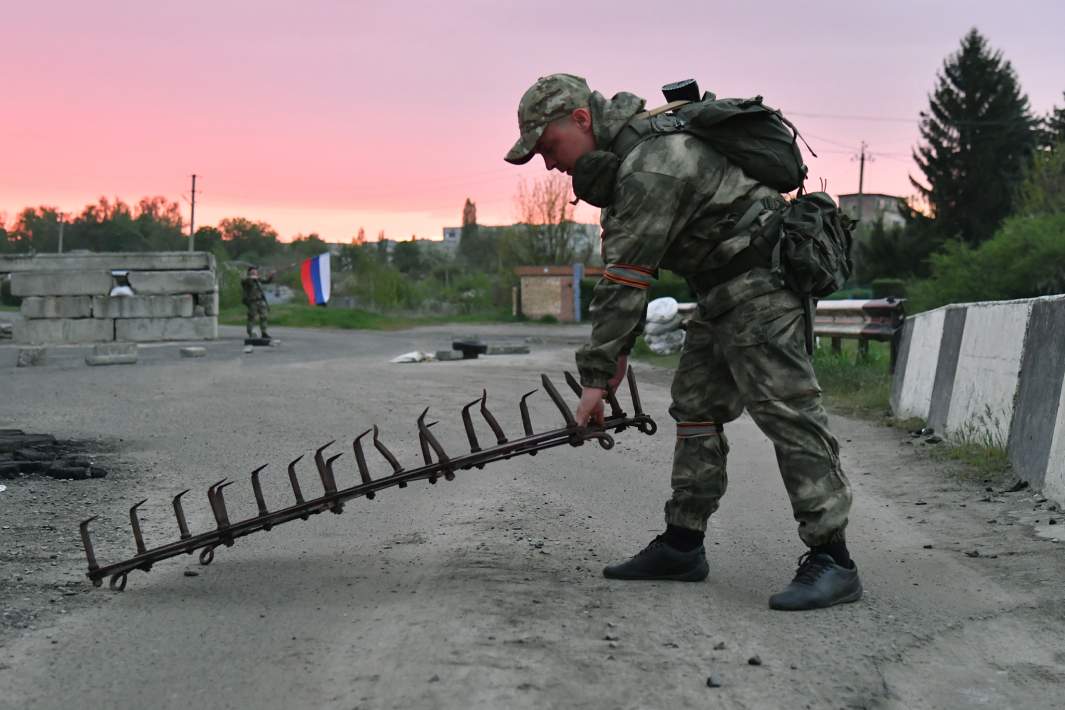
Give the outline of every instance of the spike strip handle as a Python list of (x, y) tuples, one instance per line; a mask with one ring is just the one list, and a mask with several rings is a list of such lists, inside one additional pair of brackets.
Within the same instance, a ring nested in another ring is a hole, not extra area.
[[(632, 426), (645, 433), (652, 433), (656, 427), (652, 419), (641, 410), (634, 387), (635, 381), (630, 369), (629, 382), (633, 392), (636, 414), (631, 417), (609, 417), (601, 427), (577, 428), (570, 412), (566, 409), (567, 426), (487, 448), (461, 457), (447, 458), (435, 437), (427, 435), (428, 426), (420, 432), (423, 443), (444, 458), (420, 467), (404, 471), (366, 483), (327, 493), (319, 498), (300, 502), (288, 507), (236, 522), (230, 522), (221, 489), (233, 482), (223, 479), (208, 488), (208, 497), (218, 525), (216, 529), (147, 550), (130, 559), (104, 566), (97, 564), (87, 525), (96, 517), (84, 521), (79, 526), (89, 565), (87, 575), (96, 587), (101, 585), (103, 579), (110, 577), (112, 589), (124, 589), (126, 573), (138, 569), (146, 570), (156, 562), (201, 549), (201, 562), (206, 564), (213, 559), (213, 550), (219, 545), (230, 546), (238, 538), (296, 519), (306, 519), (311, 515), (341, 509), (344, 501), (369, 495), (394, 486), (404, 487), (411, 482), (421, 480), (435, 480), (438, 476), (464, 469), (564, 445), (577, 446), (589, 440), (597, 440), (605, 448), (612, 448), (614, 441), (607, 431)], [(564, 403), (556, 388), (545, 376), (542, 381), (553, 401), (562, 408)], [(322, 470), (327, 468), (323, 459)]]

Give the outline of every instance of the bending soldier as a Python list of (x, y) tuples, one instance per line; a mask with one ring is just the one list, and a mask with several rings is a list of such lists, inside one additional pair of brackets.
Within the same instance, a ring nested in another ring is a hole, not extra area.
[(246, 277), (242, 279), (242, 300), (247, 310), (247, 319), (246, 330), (249, 338), (255, 338), (253, 328), (257, 320), (258, 321), (261, 337), (265, 339), (271, 338), (267, 331), (267, 320), (269, 308), (262, 286), (263, 283), (271, 283), (277, 272), (271, 272), (265, 279), (260, 279), (258, 269), (254, 266), (248, 268)]
[(606, 272), (594, 289), (591, 304), (593, 328), (590, 342), (576, 353), (583, 392), (576, 416), (579, 425), (602, 420), (604, 393), (619, 382), (626, 368), (626, 358), (642, 329), (649, 286), (661, 267), (686, 277), (698, 295), (698, 313), (689, 325), (687, 339), (673, 383), (671, 412), (677, 431), (672, 470), (672, 495), (665, 505), (666, 530), (632, 558), (604, 569), (607, 578), (701, 581), (709, 574), (703, 542), (708, 519), (725, 493), (727, 443), (723, 427), (746, 410), (772, 442), (802, 540), (809, 548), (788, 588), (769, 598), (772, 609), (810, 609), (859, 600), (863, 589), (844, 540), (852, 493), (840, 465), (837, 441), (828, 428), (820, 390), (805, 344), (803, 301), (768, 263), (753, 259), (752, 237), (787, 205), (778, 191), (758, 182), (699, 137), (680, 131), (646, 135), (633, 142), (634, 121), (649, 119), (644, 100), (625, 91), (608, 100), (578, 76), (557, 74), (539, 79), (521, 98), (518, 110), (520, 137), (504, 159), (520, 165), (541, 154), (547, 170), (556, 169), (572, 176), (575, 195), (602, 209), (602, 246)]

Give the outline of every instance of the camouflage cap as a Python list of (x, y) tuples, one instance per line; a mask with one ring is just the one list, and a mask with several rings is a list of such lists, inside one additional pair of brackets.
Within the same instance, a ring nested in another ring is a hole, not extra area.
[(539, 78), (523, 95), (519, 103), (518, 118), (520, 137), (505, 157), (505, 161), (518, 165), (528, 162), (532, 157), (537, 142), (547, 124), (568, 115), (578, 108), (587, 107), (591, 92), (585, 80), (581, 77), (569, 74), (560, 73)]

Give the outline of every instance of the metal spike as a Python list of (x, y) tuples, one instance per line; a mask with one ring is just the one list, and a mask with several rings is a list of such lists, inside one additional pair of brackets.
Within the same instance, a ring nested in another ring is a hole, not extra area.
[[(373, 480), (370, 475), (361, 442), (361, 439), (371, 432), (370, 428), (357, 436), (353, 442), (353, 448), (360, 477), (364, 484), (371, 484)], [(370, 491), (365, 494), (366, 499), (373, 500), (375, 496), (374, 491)]]
[(571, 372), (567, 371), (564, 374), (566, 382), (579, 399), (583, 394), (583, 388)]
[(610, 418), (624, 418), (625, 414), (621, 407), (619, 402), (617, 399), (615, 389), (608, 388), (607, 391), (606, 400), (610, 408)]
[(139, 507), (145, 503), (148, 499), (144, 499), (139, 502), (130, 508), (129, 513), (130, 521), (134, 536), (138, 554), (144, 554), (147, 550), (143, 538), (142, 533), (136, 511)]
[[(335, 493), (337, 489), (336, 484), (335, 476), (332, 465), (334, 461), (340, 458), (344, 454), (340, 453), (331, 457), (325, 461), (325, 469), (328, 474), (329, 484), (333, 487), (331, 493)], [(338, 515), (343, 512), (343, 501), (335, 501), (331, 504), (330, 511)]]
[(462, 420), (470, 445), (471, 453), (476, 453), (482, 450), (477, 439), (471, 416), (469, 411), (471, 407), (482, 401), (478, 398), (463, 407), (462, 412)]
[[(522, 396), (519, 407), (525, 436), (533, 436), (534, 432), (528, 407), (527, 398), (539, 390), (532, 390)], [(538, 452), (534, 451), (530, 451), (528, 455), (535, 456)]]
[[(419, 417), (417, 421), (417, 425), (419, 432), (419, 442), (425, 466), (430, 466), (433, 462), (431, 457), (429, 444), (426, 435), (428, 428), (424, 423), (424, 419), (430, 407), (426, 408)], [(431, 473), (428, 478), (429, 484), (435, 484), (437, 479), (436, 473)]]
[(180, 533), (180, 539), (184, 540), (191, 537), (185, 517), (181, 501), (181, 497), (188, 493), (191, 489), (185, 489), (174, 497), (172, 502)]
[(483, 390), (480, 410), (482, 415), (491, 428), (497, 439), (497, 444), (502, 445), (507, 443), (507, 439), (501, 427), (496, 419), (486, 407), (487, 390)]
[[(90, 573), (99, 569), (90, 535), (88, 529), (88, 525), (98, 518), (98, 516), (93, 516), (79, 523), (79, 529), (88, 564), (88, 568)], [(94, 585), (99, 586), (98, 581), (94, 581)]]
[(634, 412), (636, 416), (642, 415), (643, 413), (639, 392), (637, 387), (633, 368), (629, 366), (627, 374), (627, 380), (630, 392), (630, 396), (633, 404)]
[(290, 482), (297, 504), (303, 504), (305, 501), (303, 497), (297, 475), (295, 469), (295, 465), (304, 457), (301, 455), (288, 464), (288, 474)]
[[(378, 452), (389, 462), (393, 469), (393, 476), (400, 473), (404, 470), (396, 458), (386, 446), (379, 439), (379, 431), (376, 425), (373, 428), (373, 443)], [(404, 488), (407, 486), (406, 482), (399, 482), (397, 487)]]
[(317, 449), (314, 458), (324, 489), (327, 494), (334, 494), (337, 490), (336, 483), (334, 477), (327, 467), (322, 454), (324, 450), (333, 444), (336, 440), (333, 440)]
[(210, 505), (215, 518), (218, 529), (222, 530), (229, 527), (230, 523), (225, 505), (224, 497), (221, 490), (233, 482), (228, 482), (225, 478), (208, 488), (208, 496)]
[(555, 386), (547, 376), (546, 374), (542, 374), (542, 383), (545, 390), (564, 418), (568, 428), (576, 428), (576, 421), (572, 412), (560, 394)]
[[(269, 465), (265, 464), (253, 471), (251, 475), (252, 486), (258, 510), (259, 516), (265, 517), (270, 513), (266, 506), (260, 483), (259, 476), (260, 472)], [(272, 526), (268, 523), (264, 525), (264, 529), (269, 530)]]
[(443, 468), (443, 474), (446, 480), (450, 481), (454, 479), (454, 473), (451, 469), (450, 464), (450, 458), (446, 453), (440, 443), (430, 430), (423, 420), (428, 410), (428, 407), (418, 420), (419, 432), (423, 442), (423, 447), (427, 444), (433, 451), (436, 455), (439, 463)]

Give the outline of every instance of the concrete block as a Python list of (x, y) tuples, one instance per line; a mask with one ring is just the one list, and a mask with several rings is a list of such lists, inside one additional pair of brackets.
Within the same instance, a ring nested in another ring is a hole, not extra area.
[(6, 322), (0, 322), (0, 338), (13, 338), (13, 327), (12, 323)]
[(210, 316), (214, 316), (218, 315), (219, 305), (219, 293), (215, 290), (214, 292), (195, 294), (195, 300), (196, 306), (204, 308), (204, 314)]
[(441, 361), (445, 361), (460, 360), (464, 359), (462, 352), (457, 350), (442, 350), (436, 351), (435, 356), (436, 360)]
[(124, 252), (122, 253), (79, 253), (57, 254), (19, 255), (0, 256), (0, 273), (10, 273), (40, 271), (133, 270), (215, 270), (215, 260), (212, 254), (205, 252)]
[(25, 318), (83, 318), (91, 316), (93, 296), (34, 296), (24, 298), (21, 304), (20, 311)]
[(1054, 469), (1053, 449), (1056, 429), (1064, 425), (1060, 402), (1065, 383), (1065, 348), (1061, 347), (1065, 340), (1065, 297), (1035, 299), (1033, 304), (1024, 343), (1014, 415), (1009, 434), (1008, 451), (1013, 470), (1019, 478), (1029, 482), (1035, 488), (1046, 486), (1048, 490), (1054, 487), (1048, 477)]
[(194, 297), (190, 294), (169, 296), (148, 296), (114, 297), (100, 296), (92, 298), (92, 315), (96, 318), (156, 318), (191, 317), (194, 313)]
[(115, 365), (122, 364), (136, 364), (138, 357), (138, 346), (134, 343), (116, 342), (94, 346), (92, 355), (86, 357), (86, 364), (93, 366)]
[(929, 426), (941, 432), (946, 429), (950, 411), (958, 363), (961, 353), (962, 341), (965, 330), (967, 306), (962, 305), (946, 307), (943, 329), (936, 366), (936, 372), (933, 384), (927, 420)]
[(35, 319), (18, 321), (15, 328), (15, 336), (16, 342), (28, 344), (49, 344), (105, 342), (114, 340), (114, 321), (89, 318), (82, 319)]
[(995, 446), (1006, 448), (1013, 416), (1026, 331), (1033, 301), (1019, 301), (968, 305), (951, 394), (945, 429), (949, 435), (993, 442)]
[(112, 277), (109, 271), (72, 271), (68, 272), (32, 272), (14, 273), (11, 277), (11, 293), (17, 296), (54, 296), (105, 295), (109, 293), (112, 286)]
[(188, 294), (215, 291), (217, 287), (215, 271), (199, 270), (197, 271), (130, 271), (128, 275), (129, 284), (137, 296), (149, 295)]
[(46, 364), (46, 347), (19, 347), (17, 354), (17, 367), (23, 367), (40, 366)]
[(1065, 387), (1062, 387), (1058, 402), (1055, 425), (1045, 473), (1043, 483), (1044, 494), (1061, 506), (1065, 506)]
[(927, 420), (929, 415), (938, 362), (946, 311), (944, 307), (906, 319), (909, 336), (905, 367), (896, 367), (896, 378), (901, 379), (894, 408), (895, 414), (902, 417), (917, 417)]
[(191, 318), (141, 318), (121, 319), (115, 320), (115, 333), (117, 339), (138, 342), (177, 340), (200, 340), (217, 338), (217, 319), (213, 317)]
[(530, 348), (526, 345), (489, 345), (485, 354), (490, 355), (528, 354), (530, 353)]
[(206, 348), (198, 346), (192, 346), (188, 347), (184, 347), (180, 349), (180, 355), (184, 358), (201, 358), (206, 356), (207, 352)]

